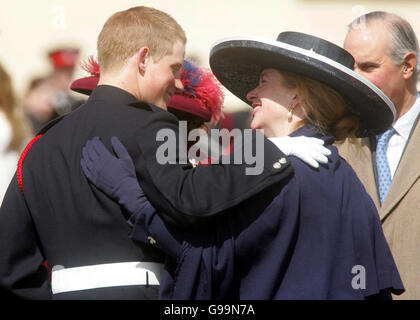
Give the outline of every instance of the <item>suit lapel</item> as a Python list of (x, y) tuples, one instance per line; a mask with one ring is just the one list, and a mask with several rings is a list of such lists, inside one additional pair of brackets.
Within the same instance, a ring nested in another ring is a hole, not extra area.
[(394, 176), (386, 198), (380, 211), (381, 220), (383, 220), (391, 213), (393, 209), (401, 200), (420, 176), (420, 126), (418, 121), (416, 126), (409, 140), (406, 148), (403, 154), (396, 172)]

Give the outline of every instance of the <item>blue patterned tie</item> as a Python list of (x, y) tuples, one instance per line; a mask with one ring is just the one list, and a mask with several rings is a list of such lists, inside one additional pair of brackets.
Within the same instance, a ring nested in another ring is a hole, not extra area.
[(381, 204), (382, 204), (388, 192), (388, 190), (392, 180), (391, 178), (391, 174), (386, 154), (387, 148), (388, 143), (391, 136), (395, 133), (395, 129), (392, 127), (389, 129), (379, 137), (376, 150), (376, 163), (378, 178), (378, 183), (379, 195)]

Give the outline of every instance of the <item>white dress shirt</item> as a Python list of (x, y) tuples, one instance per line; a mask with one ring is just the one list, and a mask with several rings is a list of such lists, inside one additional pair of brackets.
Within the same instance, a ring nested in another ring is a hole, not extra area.
[(393, 128), (395, 129), (396, 133), (392, 135), (388, 143), (387, 152), (387, 157), (391, 173), (392, 179), (394, 175), (399, 163), (406, 144), (408, 140), (414, 124), (420, 112), (420, 94), (416, 100), (414, 104), (407, 113), (406, 113), (393, 123)]

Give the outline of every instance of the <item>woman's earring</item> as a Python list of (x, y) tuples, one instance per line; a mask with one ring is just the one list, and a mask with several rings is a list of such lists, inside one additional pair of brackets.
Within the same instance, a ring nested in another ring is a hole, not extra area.
[(297, 99), (296, 98), (296, 96), (295, 96), (292, 101), (289, 108), (288, 117), (288, 121), (291, 122), (293, 118), (293, 113), (294, 109), (296, 106), (297, 105), (293, 103), (293, 100)]
[(293, 106), (289, 108), (288, 116), (288, 120), (289, 122), (292, 121), (293, 115), (294, 106)]

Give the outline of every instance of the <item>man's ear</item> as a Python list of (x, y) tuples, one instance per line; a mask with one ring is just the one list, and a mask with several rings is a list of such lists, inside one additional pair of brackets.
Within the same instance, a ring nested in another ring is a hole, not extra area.
[(412, 52), (408, 52), (404, 57), (404, 61), (402, 66), (403, 78), (406, 80), (410, 79), (412, 77), (416, 70), (417, 64), (417, 59), (416, 54)]
[(144, 74), (146, 70), (146, 68), (151, 58), (150, 51), (148, 47), (146, 46), (141, 48), (140, 48), (138, 52), (137, 53), (137, 66), (139, 70), (140, 73)]

